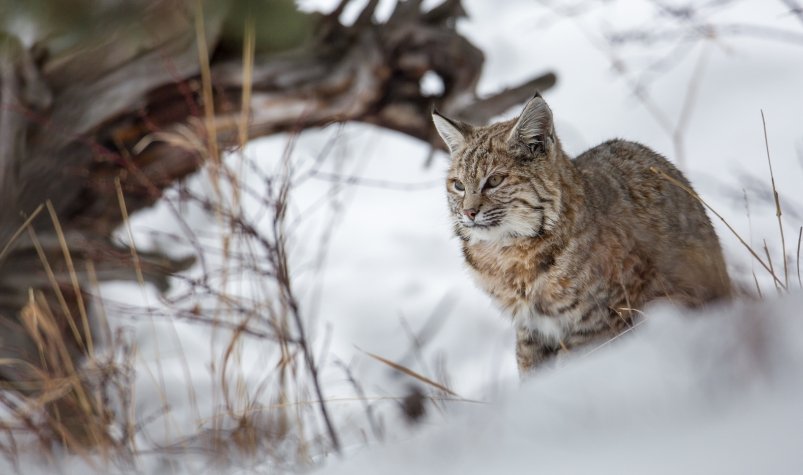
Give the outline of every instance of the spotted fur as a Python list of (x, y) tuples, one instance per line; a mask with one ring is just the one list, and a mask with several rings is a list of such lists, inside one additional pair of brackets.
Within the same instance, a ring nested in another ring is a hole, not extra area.
[(452, 159), (447, 179), (448, 204), (466, 263), (483, 289), (513, 318), (517, 331), (516, 355), (520, 371), (526, 373), (562, 350), (591, 347), (591, 343), (607, 341), (630, 327), (639, 310), (648, 302), (662, 297), (681, 305), (698, 306), (730, 295), (731, 288), (718, 239), (701, 204), (686, 192), (650, 169), (655, 168), (690, 188), (688, 181), (669, 161), (641, 144), (614, 139), (591, 149), (572, 160), (563, 151), (554, 130), (551, 110), (540, 95), (534, 96), (517, 119), (477, 128), (433, 113), (434, 124), (449, 147)]

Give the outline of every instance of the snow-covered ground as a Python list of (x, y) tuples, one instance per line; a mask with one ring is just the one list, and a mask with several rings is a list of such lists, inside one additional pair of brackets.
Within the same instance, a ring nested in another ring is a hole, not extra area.
[(568, 361), (560, 367), (544, 371), (491, 404), (467, 406), (446, 418), (438, 418), (409, 440), (359, 450), (322, 471), (328, 474), (433, 474), (544, 473), (579, 474), (604, 473), (662, 474), (695, 473), (748, 474), (763, 473), (797, 473), (803, 464), (803, 381), (798, 377), (803, 369), (803, 321), (798, 317), (803, 298), (800, 294), (774, 302), (730, 306), (700, 314), (682, 314), (671, 308), (652, 309), (638, 332), (590, 356)]
[[(520, 384), (515, 370), (512, 327), (468, 277), (449, 224), (442, 185), (447, 160), (441, 155), (426, 169), (427, 147), (402, 135), (360, 124), (302, 132), (290, 154), (297, 178), (314, 168), (318, 173), (293, 184), (288, 220), (290, 267), (313, 348), (320, 362), (323, 390), (345, 448), (344, 457), (309, 455), (325, 472), (340, 473), (652, 473), (792, 473), (803, 463), (803, 324), (799, 316), (803, 295), (777, 298), (770, 279), (720, 221), (715, 222), (734, 278), (750, 289), (754, 269), (766, 300), (687, 316), (668, 308), (650, 309), (639, 330), (585, 357), (565, 362)], [(558, 74), (558, 85), (545, 93), (565, 148), (572, 155), (613, 136), (636, 140), (681, 163), (697, 190), (758, 250), (765, 238), (776, 269), (782, 268), (778, 230), (771, 193), (760, 111), (765, 113), (776, 181), (782, 201), (792, 288), (797, 288), (794, 252), (803, 209), (800, 115), (803, 109), (803, 24), (779, 2), (739, 1), (706, 17), (711, 23), (767, 25), (788, 32), (779, 39), (729, 33), (705, 41), (608, 48), (604, 33), (631, 26), (684, 28), (683, 20), (655, 16), (654, 1), (604, 1), (582, 15), (525, 0), (498, 2), (466, 0), (469, 17), (458, 28), (487, 54), (486, 71), (479, 90), (488, 94), (550, 69)], [(255, 456), (213, 465), (197, 450), (163, 450), (210, 426), (225, 404), (220, 366), (231, 332), (203, 324), (154, 316), (166, 306), (155, 289), (114, 282), (101, 290), (107, 301), (152, 309), (115, 314), (116, 304), (108, 306), (111, 327), (129, 331), (137, 346), (134, 413), (144, 426), (137, 436), (136, 468), (145, 473), (271, 473), (280, 468)], [(264, 339), (242, 337), (226, 374), (236, 388), (235, 407), (245, 412), (248, 403), (274, 408), (276, 377), (279, 351)], [(409, 428), (401, 419), (398, 400), (415, 381), (368, 356), (369, 352), (396, 362), (448, 386), (464, 400), (431, 405), (421, 425)], [(135, 241), (139, 247), (160, 247), (180, 256), (194, 252), (169, 206), (163, 203), (132, 218)], [(280, 135), (253, 141), (243, 154), (268, 174), (279, 172), (288, 137)], [(227, 291), (263, 302), (271, 301), (273, 289), (245, 269), (230, 277)], [(215, 217), (190, 206), (179, 211), (208, 244), (218, 243), (221, 232)], [(92, 472), (80, 457), (65, 457), (58, 462), (64, 473)], [(677, 47), (681, 52), (671, 67), (649, 74), (648, 67)], [(191, 178), (187, 187), (201, 194), (215, 195), (206, 175)], [(649, 107), (634, 95), (633, 84), (648, 78)], [(315, 397), (304, 384), (293, 397), (312, 407)], [(258, 202), (246, 196), (244, 208), (254, 220), (262, 211)], [(310, 418), (303, 436), (323, 434), (319, 419)], [(243, 181), (256, 189), (263, 186), (258, 174), (244, 173)], [(179, 296), (190, 288), (178, 279), (166, 297)], [(359, 178), (356, 182), (324, 180), (323, 172)], [(364, 393), (358, 397), (343, 368), (347, 366)], [(211, 252), (203, 264), (214, 270), (223, 260)], [(53, 467), (30, 464), (22, 473), (50, 472)], [(331, 8), (332, 1), (303, 1), (304, 6)], [(301, 366), (291, 376), (302, 381), (306, 374)], [(200, 264), (186, 274), (200, 276)], [(391, 2), (382, 2), (380, 12), (387, 12)], [(269, 230), (269, 214), (259, 224)]]

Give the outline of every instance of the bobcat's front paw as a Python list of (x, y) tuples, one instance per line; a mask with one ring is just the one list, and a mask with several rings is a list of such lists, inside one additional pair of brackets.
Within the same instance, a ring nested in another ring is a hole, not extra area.
[(531, 333), (524, 331), (518, 331), (516, 342), (516, 358), (520, 377), (524, 377), (538, 367), (541, 366), (553, 357), (560, 348), (553, 348), (534, 338)]

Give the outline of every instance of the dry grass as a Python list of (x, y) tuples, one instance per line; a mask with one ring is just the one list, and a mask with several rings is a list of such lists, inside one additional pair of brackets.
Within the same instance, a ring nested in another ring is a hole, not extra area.
[[(114, 390), (129, 391), (121, 368), (113, 358), (100, 357), (95, 354), (83, 360), (79, 359), (71, 339), (65, 337), (63, 309), (53, 308), (44, 294), (31, 291), (29, 301), (21, 313), (22, 325), (38, 349), (38, 360), (35, 364), (21, 359), (1, 361), (3, 365), (18, 365), (27, 377), (7, 384), (17, 392), (13, 396), (5, 395), (2, 402), (11, 415), (0, 422), (0, 427), (8, 436), (4, 441), (5, 448), (20, 446), (37, 440), (36, 448), (49, 456), (54, 441), (90, 462), (97, 457), (105, 459), (122, 448), (123, 441), (115, 438), (109, 433), (109, 426), (114, 414), (108, 402), (108, 393)], [(116, 348), (123, 351), (128, 346), (118, 341)], [(16, 453), (6, 450), (8, 456)]]
[[(275, 193), (260, 197), (272, 216), (268, 229), (244, 215), (232, 193), (253, 193), (223, 161), (220, 173), (211, 174), (221, 195), (210, 198), (182, 192), (175, 197), (174, 208), (194, 206), (208, 211), (224, 231), (215, 240), (196, 235), (186, 238), (197, 243), (208, 267), (199, 275), (176, 276), (184, 291), (155, 298), (146, 285), (122, 191), (118, 183), (118, 196), (142, 298), (138, 305), (127, 306), (101, 299), (98, 290), (89, 288), (76, 269), (57, 219), (49, 205), (55, 231), (60, 238), (69, 278), (65, 282), (54, 270), (34, 231), (28, 229), (52, 286), (47, 293), (31, 291), (30, 300), (21, 313), (22, 330), (36, 346), (36, 365), (22, 359), (0, 361), (3, 366), (20, 366), (18, 373), (28, 375), (5, 387), (16, 393), (0, 393), (0, 404), (7, 410), (0, 423), (0, 449), (12, 463), (20, 453), (33, 453), (60, 445), (97, 468), (112, 463), (130, 463), (142, 450), (154, 427), (163, 427), (169, 442), (150, 444), (146, 452), (166, 457), (196, 452), (218, 461), (254, 454), (277, 465), (303, 465), (339, 448), (338, 436), (327, 410), (326, 398), (318, 382), (317, 363), (306, 333), (305, 320), (293, 289), (284, 230), (290, 183), (289, 174), (266, 178), (265, 188)], [(191, 371), (199, 355), (183, 353), (176, 325), (180, 321), (204, 326), (215, 341), (209, 377), (216, 409), (210, 414), (201, 409), (199, 400), (211, 394), (198, 394)], [(151, 327), (155, 363), (142, 365), (135, 343), (125, 337), (126, 332), (96, 328), (106, 310), (112, 312), (116, 326), (130, 317), (139, 329)], [(176, 387), (161, 360), (178, 350), (187, 397), (197, 430), (189, 430), (175, 415)], [(138, 413), (133, 373), (133, 368), (149, 372), (159, 400), (160, 411), (151, 416)], [(265, 374), (249, 375), (244, 348), (261, 343), (272, 356), (261, 367)], [(255, 277), (249, 290), (238, 289), (230, 277), (246, 274)], [(167, 347), (161, 342), (165, 326), (172, 332), (178, 348)], [(100, 334), (115, 336), (98, 342)]]
[[(721, 221), (749, 254), (766, 272), (771, 278), (778, 293), (782, 294), (790, 291), (789, 278), (790, 271), (789, 264), (791, 257), (787, 253), (786, 243), (782, 216), (783, 216), (780, 197), (776, 185), (769, 148), (769, 142), (765, 117), (761, 110), (762, 127), (770, 179), (770, 185), (776, 217), (779, 229), (781, 258), (782, 262), (782, 274), (779, 275), (775, 268), (766, 239), (763, 240), (764, 259), (758, 253), (736, 229), (715, 209), (698, 194), (693, 190), (655, 167), (650, 168), (652, 172), (682, 189), (699, 202)], [(795, 260), (798, 278), (799, 288), (803, 290), (803, 281), (800, 277), (800, 248), (803, 237), (803, 226), (800, 226)], [(755, 272), (752, 272), (758, 299), (763, 299), (763, 295)]]
[[(306, 321), (295, 294), (287, 250), (286, 217), (292, 182), (290, 159), (294, 142), (292, 137), (275, 175), (262, 174), (261, 190), (250, 188), (242, 178), (248, 165), (248, 174), (262, 173), (241, 154), (232, 156), (240, 162), (233, 166), (222, 159), (215, 129), (212, 88), (201, 16), (197, 28), (206, 118), (203, 136), (158, 132), (141, 144), (140, 150), (161, 139), (204, 154), (208, 181), (214, 192), (211, 197), (197, 195), (180, 186), (167, 204), (188, 234), (179, 238), (192, 247), (202, 270), (176, 277), (182, 291), (155, 297), (147, 286), (119, 179), (115, 184), (119, 205), (142, 298), (138, 305), (128, 306), (101, 299), (92, 261), (79, 273), (52, 204), (40, 206), (12, 238), (29, 233), (51, 286), (46, 292), (32, 292), (22, 313), (20, 330), (35, 344), (34, 363), (23, 358), (0, 360), (0, 365), (17, 368), (20, 377), (0, 389), (0, 449), (14, 467), (20, 454), (43, 453), (52, 457), (51, 448), (61, 445), (93, 467), (116, 463), (130, 464), (139, 454), (166, 456), (197, 452), (219, 461), (255, 454), (274, 466), (301, 466), (341, 448), (318, 377), (318, 365), (306, 329)], [(215, 342), (208, 375), (212, 383), (202, 396), (194, 386), (190, 362), (199, 355), (183, 353), (176, 325), (181, 321), (204, 326)], [(53, 267), (30, 224), (44, 209), (48, 209), (66, 264), (66, 282)], [(172, 403), (176, 385), (161, 362), (165, 354), (177, 352), (186, 387), (186, 396), (196, 429), (189, 429), (176, 419)], [(151, 415), (138, 413), (134, 368), (150, 373), (162, 409)], [(136, 318), (138, 328), (151, 326), (156, 362), (143, 365), (135, 344), (119, 322)], [(211, 214), (222, 231), (211, 240), (188, 226), (182, 212), (191, 207)], [(254, 24), (245, 26), (243, 103), (248, 105), (254, 50)], [(263, 374), (248, 374), (245, 349), (255, 346), (269, 348), (269, 357), (260, 368)], [(244, 106), (238, 129), (240, 147), (248, 141), (249, 110)], [(247, 216), (241, 206), (243, 195), (255, 200), (263, 207), (257, 216)], [(155, 426), (162, 427), (168, 439), (141, 447)], [(160, 347), (160, 333), (167, 326), (179, 348)], [(251, 276), (248, 289), (236, 286), (232, 276)], [(212, 414), (200, 409), (200, 398), (214, 400)], [(105, 311), (113, 313), (116, 331), (107, 323)]]

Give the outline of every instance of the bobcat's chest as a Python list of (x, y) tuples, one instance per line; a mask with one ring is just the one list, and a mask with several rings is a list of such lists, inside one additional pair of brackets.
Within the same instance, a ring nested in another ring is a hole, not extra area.
[(565, 313), (566, 302), (575, 301), (574, 290), (571, 280), (563, 276), (556, 251), (539, 246), (522, 244), (505, 246), (494, 243), (477, 243), (465, 246), (464, 252), (467, 262), (480, 286), (511, 316), (519, 329), (541, 334), (551, 340), (559, 341), (567, 329), (571, 320)]

